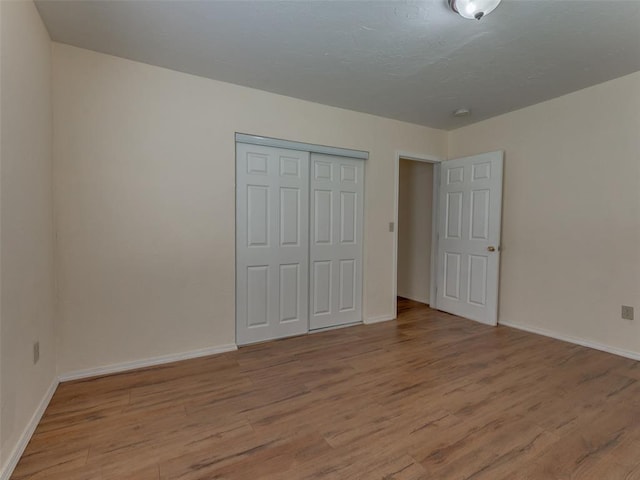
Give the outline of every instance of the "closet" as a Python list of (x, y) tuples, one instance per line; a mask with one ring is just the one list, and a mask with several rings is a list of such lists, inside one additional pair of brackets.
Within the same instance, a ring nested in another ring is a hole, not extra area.
[(303, 334), (313, 330), (361, 322), (364, 168), (366, 152), (310, 145), (243, 135), (236, 145), (236, 332), (239, 345)]

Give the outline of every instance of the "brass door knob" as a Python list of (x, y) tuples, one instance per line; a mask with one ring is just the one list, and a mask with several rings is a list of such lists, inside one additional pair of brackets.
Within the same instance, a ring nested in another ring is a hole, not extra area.
[(487, 249), (489, 252), (495, 252), (496, 250), (497, 249), (493, 246), (488, 246)]

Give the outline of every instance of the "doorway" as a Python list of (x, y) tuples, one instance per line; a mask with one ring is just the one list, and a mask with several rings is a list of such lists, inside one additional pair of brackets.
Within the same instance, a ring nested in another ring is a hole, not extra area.
[(432, 223), (433, 215), (433, 177), (434, 166), (430, 163), (401, 158), (399, 165), (398, 217), (398, 232), (397, 297), (428, 305), (430, 302)]
[[(410, 290), (403, 291), (404, 263), (414, 267), (421, 261), (412, 256), (411, 250), (416, 246), (407, 247), (405, 240), (399, 238), (403, 230), (402, 217), (416, 207), (411, 199), (401, 206), (401, 197), (405, 197), (402, 186), (417, 181), (419, 175), (403, 172), (401, 183), (401, 165), (414, 165), (419, 161), (433, 164), (432, 202), (431, 209), (431, 243), (429, 289), (428, 305), (433, 308), (491, 325), (498, 325), (498, 304), (502, 195), (502, 179), (504, 151), (496, 151), (441, 162), (434, 158), (397, 153), (395, 169), (396, 200), (395, 205), (395, 218), (394, 254), (393, 298), (396, 315), (398, 293), (414, 297)], [(421, 275), (427, 268), (423, 262), (418, 268)], [(425, 245), (424, 235), (418, 243)], [(402, 259), (401, 255), (409, 255), (409, 260)], [(424, 188), (424, 180), (417, 188)], [(411, 164), (402, 161), (411, 159)], [(394, 231), (392, 222), (389, 231)], [(414, 212), (419, 218), (422, 213)], [(425, 287), (419, 287), (423, 293)], [(410, 191), (416, 188), (409, 186)]]
[(437, 237), (436, 233), (437, 191), (438, 185), (436, 180), (439, 174), (439, 162), (435, 158), (398, 154), (396, 162), (396, 227), (395, 231), (396, 265), (394, 282), (395, 300), (394, 312), (398, 314), (398, 298), (435, 307), (435, 253)]

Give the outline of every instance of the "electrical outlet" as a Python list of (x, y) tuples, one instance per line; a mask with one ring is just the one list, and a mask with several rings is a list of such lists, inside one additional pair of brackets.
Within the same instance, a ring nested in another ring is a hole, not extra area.
[(38, 363), (40, 356), (40, 352), (39, 341), (35, 341), (33, 345), (33, 361), (34, 365)]
[(621, 308), (621, 315), (622, 319), (629, 320), (633, 320), (634, 318), (634, 308), (631, 306), (627, 306), (623, 305)]

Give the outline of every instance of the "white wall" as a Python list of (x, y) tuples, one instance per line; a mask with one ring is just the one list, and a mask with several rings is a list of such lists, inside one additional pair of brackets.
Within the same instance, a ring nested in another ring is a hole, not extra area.
[(433, 185), (433, 164), (423, 162), (400, 159), (399, 173), (398, 226), (398, 265), (397, 290), (399, 296), (429, 304), (431, 257)]
[(446, 153), (446, 132), (307, 102), (210, 80), (55, 43), (53, 56), (55, 200), (58, 233), (57, 252), (60, 299), (60, 372), (66, 372), (230, 343), (235, 341), (234, 282), (234, 132), (240, 132), (369, 151), (366, 167), (364, 273), (364, 318), (393, 318), (392, 252), (394, 238), (387, 225), (394, 217), (394, 159), (397, 150), (444, 157)]
[[(499, 320), (575, 338), (640, 355), (640, 72), (454, 131), (449, 135), (449, 157), (456, 157), (501, 149), (505, 149), (503, 232)], [(636, 306), (636, 321), (621, 320), (621, 304)]]
[[(51, 46), (49, 37), (32, 2), (4, 2), (0, 3), (0, 52), (1, 58), (0, 91), (1, 114), (0, 125), (0, 336), (0, 474), (7, 469), (7, 464), (38, 406), (45, 396), (55, 377), (54, 298), (53, 279), (53, 245), (51, 168), (52, 121), (50, 88), (51, 72)], [(33, 366), (32, 345), (35, 340), (40, 340), (40, 362)]]

